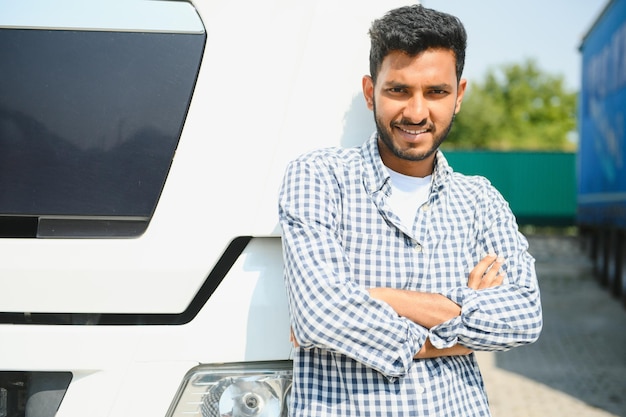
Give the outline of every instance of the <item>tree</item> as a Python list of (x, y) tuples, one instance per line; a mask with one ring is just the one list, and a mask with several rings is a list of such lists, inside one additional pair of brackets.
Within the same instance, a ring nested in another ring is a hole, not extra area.
[(577, 145), (568, 139), (576, 127), (576, 93), (565, 90), (563, 76), (552, 75), (541, 71), (533, 59), (520, 64), (503, 65), (499, 70), (487, 72), (484, 81), (469, 86), (461, 110), (457, 116), (452, 131), (443, 146), (447, 149), (533, 150), (574, 150)]

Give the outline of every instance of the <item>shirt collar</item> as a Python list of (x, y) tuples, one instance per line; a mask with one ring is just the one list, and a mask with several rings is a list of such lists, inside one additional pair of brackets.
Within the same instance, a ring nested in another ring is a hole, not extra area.
[[(364, 185), (370, 194), (383, 190), (386, 194), (390, 195), (390, 176), (380, 157), (377, 140), (377, 133), (375, 133), (361, 146), (361, 151), (364, 163), (363, 169), (364, 175)], [(444, 185), (445, 181), (452, 173), (452, 169), (448, 163), (442, 152), (438, 150), (436, 155), (432, 183), (432, 190), (438, 190)]]
[(378, 148), (377, 139), (377, 133), (373, 133), (368, 140), (362, 145), (361, 149), (363, 160), (364, 185), (370, 194), (383, 190), (387, 194), (389, 194), (388, 190), (390, 186), (389, 182), (390, 176), (381, 159)]
[(453, 171), (452, 167), (449, 164), (442, 151), (438, 150), (436, 155), (435, 162), (434, 172), (433, 173), (432, 190), (438, 190), (442, 188), (445, 184), (445, 183), (451, 175)]

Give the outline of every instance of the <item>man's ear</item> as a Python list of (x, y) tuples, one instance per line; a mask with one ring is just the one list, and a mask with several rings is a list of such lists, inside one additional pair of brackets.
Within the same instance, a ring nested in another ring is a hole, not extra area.
[(367, 106), (372, 111), (374, 107), (374, 83), (370, 75), (364, 75), (362, 81), (362, 85), (363, 93)]
[(467, 84), (467, 80), (465, 79), (460, 79), (458, 85), (456, 103), (455, 110), (455, 114), (457, 114), (460, 110), (463, 98), (466, 90)]

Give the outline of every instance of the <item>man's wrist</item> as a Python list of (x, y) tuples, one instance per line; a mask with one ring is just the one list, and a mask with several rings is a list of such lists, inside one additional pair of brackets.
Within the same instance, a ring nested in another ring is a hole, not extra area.
[(442, 349), (438, 349), (431, 344), (430, 339), (426, 339), (426, 340), (419, 352), (415, 355), (414, 359), (426, 359), (438, 357), (449, 356), (461, 356), (471, 354), (472, 350), (461, 345), (457, 344), (451, 347)]

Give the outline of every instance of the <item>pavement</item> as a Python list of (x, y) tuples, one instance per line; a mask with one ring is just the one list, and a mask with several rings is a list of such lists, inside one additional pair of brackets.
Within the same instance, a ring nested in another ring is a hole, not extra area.
[(541, 336), (536, 343), (504, 352), (493, 353), (481, 352), (477, 354), (489, 396), (493, 417), (626, 417), (626, 307), (594, 278), (592, 262), (582, 250), (578, 238), (571, 236), (550, 236), (528, 235), (531, 254), (535, 257), (542, 298), (544, 326)]

